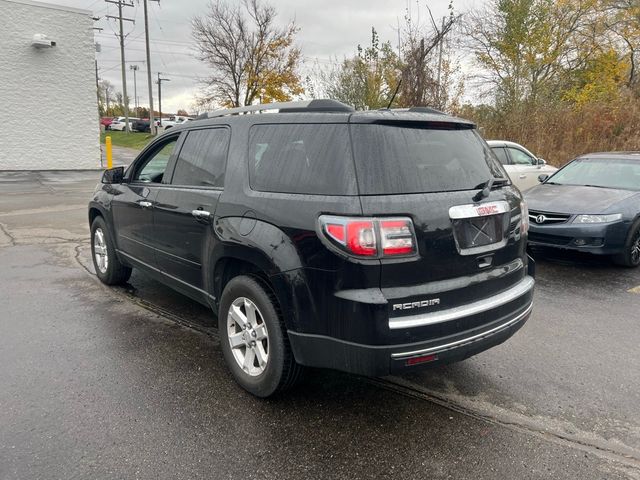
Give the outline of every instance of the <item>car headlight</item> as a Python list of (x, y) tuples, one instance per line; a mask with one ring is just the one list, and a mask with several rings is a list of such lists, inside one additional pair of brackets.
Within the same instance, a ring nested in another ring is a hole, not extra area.
[(607, 223), (616, 221), (622, 219), (622, 214), (618, 214), (598, 215), (589, 215), (585, 214), (576, 216), (572, 223), (592, 224), (595, 223)]

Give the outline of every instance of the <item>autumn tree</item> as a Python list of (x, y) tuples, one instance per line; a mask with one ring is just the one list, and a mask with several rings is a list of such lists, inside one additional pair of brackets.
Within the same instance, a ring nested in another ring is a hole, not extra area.
[(303, 90), (298, 71), (301, 63), (301, 52), (295, 45), (295, 37), (298, 30), (294, 22), (283, 28), (276, 24), (277, 12), (274, 7), (259, 0), (242, 0), (239, 5), (221, 0), (211, 0), (207, 14), (192, 19), (192, 32), (196, 45), (199, 59), (210, 67), (212, 73), (206, 80), (200, 103), (212, 103), (229, 107), (235, 107), (260, 102), (285, 101), (302, 94)]
[(377, 31), (372, 28), (370, 45), (363, 47), (358, 44), (356, 54), (350, 58), (345, 58), (342, 62), (331, 68), (320, 71), (320, 96), (325, 96), (353, 106), (357, 109), (371, 109), (387, 107), (396, 89), (400, 76), (400, 66), (398, 57), (389, 42), (380, 43)]
[(471, 12), (467, 16), (465, 32), (469, 49), (481, 71), (477, 77), (493, 94), (497, 102), (507, 106), (526, 101), (535, 102), (539, 99), (561, 96), (565, 72), (583, 67), (596, 51), (597, 42), (593, 42), (593, 21), (597, 11), (597, 0), (492, 0), (485, 8)]

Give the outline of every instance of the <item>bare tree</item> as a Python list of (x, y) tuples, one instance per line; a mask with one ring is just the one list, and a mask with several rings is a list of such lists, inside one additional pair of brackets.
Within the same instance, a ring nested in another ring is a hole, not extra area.
[(403, 61), (401, 90), (399, 96), (401, 104), (405, 106), (425, 106), (429, 105), (444, 109), (445, 105), (446, 88), (443, 88), (443, 80), (447, 79), (445, 70), (446, 59), (443, 59), (443, 48), (445, 39), (461, 16), (454, 15), (452, 4), (449, 5), (450, 14), (444, 18), (440, 27), (433, 17), (431, 10), (427, 7), (430, 19), (430, 28), (414, 21), (409, 10), (405, 16), (405, 23), (402, 35), (403, 39), (401, 48)]
[(300, 79), (297, 72), (301, 61), (301, 52), (294, 44), (297, 28), (294, 23), (282, 28), (276, 25), (277, 12), (275, 8), (258, 0), (242, 0), (241, 5), (230, 5), (224, 0), (212, 0), (206, 15), (192, 19), (193, 36), (198, 50), (198, 57), (211, 67), (212, 73), (206, 80), (201, 100), (203, 104), (216, 104), (234, 107), (253, 104), (257, 99), (265, 102), (286, 100), (303, 92)]

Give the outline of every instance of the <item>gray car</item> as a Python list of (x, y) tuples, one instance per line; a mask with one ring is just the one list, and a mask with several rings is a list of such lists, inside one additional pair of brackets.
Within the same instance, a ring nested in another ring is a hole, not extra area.
[(640, 263), (640, 152), (611, 152), (588, 154), (578, 157), (551, 176), (540, 175), (541, 184), (524, 193), (528, 204), (530, 224), (529, 241), (530, 246), (544, 246), (583, 251), (596, 254), (611, 255), (617, 264), (636, 268)]

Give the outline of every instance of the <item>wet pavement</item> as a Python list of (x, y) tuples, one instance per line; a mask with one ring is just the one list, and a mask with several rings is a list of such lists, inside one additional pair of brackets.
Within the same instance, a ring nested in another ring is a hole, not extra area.
[(534, 312), (528, 323), (508, 342), (461, 363), (410, 374), (401, 378), (367, 379), (329, 371), (313, 370), (296, 390), (270, 400), (257, 400), (237, 387), (225, 370), (215, 329), (205, 326), (212, 313), (136, 271), (125, 288), (106, 288), (93, 276), (88, 251), (87, 201), (100, 173), (39, 172), (35, 173), (0, 173), (0, 479), (75, 478), (343, 478), (354, 479), (377, 478), (570, 478), (591, 479), (640, 478), (640, 293), (640, 270), (623, 270), (595, 257), (537, 252), (538, 266)]

